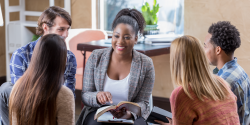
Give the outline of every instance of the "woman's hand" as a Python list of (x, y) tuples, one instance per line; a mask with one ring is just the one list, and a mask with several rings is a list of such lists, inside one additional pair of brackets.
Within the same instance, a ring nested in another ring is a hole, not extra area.
[(123, 119), (129, 119), (133, 116), (132, 115), (130, 111), (126, 111), (128, 110), (124, 107), (123, 108), (112, 110), (110, 110), (111, 114), (116, 118)]
[(110, 92), (98, 92), (96, 96), (98, 102), (103, 105), (107, 103), (105, 102), (110, 102), (112, 104), (113, 103), (112, 98), (112, 96)]
[(161, 125), (172, 125), (172, 119), (171, 119), (167, 117), (166, 118), (168, 119), (169, 123), (164, 123), (163, 121), (155, 120), (155, 122), (159, 123)]

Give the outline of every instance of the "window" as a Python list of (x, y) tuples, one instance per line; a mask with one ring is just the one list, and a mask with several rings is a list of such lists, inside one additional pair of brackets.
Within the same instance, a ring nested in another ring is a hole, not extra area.
[[(157, 0), (157, 3), (159, 3), (160, 7), (158, 14), (158, 27), (161, 33), (165, 34), (166, 33), (172, 32), (176, 34), (183, 34), (184, 32), (184, 0)], [(116, 15), (121, 9), (126, 8), (135, 8), (140, 11), (141, 11), (141, 6), (146, 2), (147, 2), (151, 5), (153, 4), (153, 0), (99, 0), (99, 5), (98, 3), (100, 13), (98, 22), (101, 28), (107, 31), (111, 31), (112, 29), (111, 30), (112, 23)]]

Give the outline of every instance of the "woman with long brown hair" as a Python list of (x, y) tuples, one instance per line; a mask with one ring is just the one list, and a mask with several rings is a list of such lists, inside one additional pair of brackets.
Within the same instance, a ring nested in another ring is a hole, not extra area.
[(11, 92), (9, 106), (10, 108), (9, 112), (9, 116), (10, 124), (17, 125), (53, 125), (58, 124), (73, 125), (75, 120), (74, 115), (75, 110), (74, 97), (72, 91), (63, 85), (64, 81), (64, 73), (66, 65), (67, 50), (66, 45), (63, 39), (59, 36), (55, 34), (50, 34), (42, 37), (39, 41), (35, 47), (34, 52), (32, 56), (30, 64), (28, 68), (25, 72), (23, 76), (17, 81), (13, 88)]
[(212, 74), (210, 67), (203, 48), (200, 42), (197, 38), (190, 36), (186, 35), (181, 37), (174, 40), (171, 45), (170, 56), (170, 63), (171, 77), (174, 83), (180, 87), (175, 88), (171, 95), (170, 99), (172, 115), (173, 115), (172, 123), (166, 123), (158, 122), (164, 125), (170, 125), (168, 124), (180, 125), (239, 125), (239, 118), (237, 112), (236, 96), (232, 92), (229, 87), (229, 84), (221, 78)]

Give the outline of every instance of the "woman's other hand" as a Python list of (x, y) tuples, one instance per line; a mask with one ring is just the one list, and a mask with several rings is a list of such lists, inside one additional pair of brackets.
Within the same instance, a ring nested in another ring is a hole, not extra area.
[(133, 116), (132, 115), (130, 111), (126, 111), (128, 110), (124, 107), (122, 108), (118, 109), (120, 108), (114, 110), (110, 110), (111, 114), (116, 118), (123, 119), (129, 119)]
[(168, 119), (169, 123), (164, 123), (163, 121), (155, 120), (155, 122), (159, 123), (161, 125), (172, 125), (172, 119), (171, 119), (167, 117), (166, 118)]
[(107, 103), (105, 102), (110, 102), (112, 104), (113, 103), (112, 98), (112, 96), (110, 92), (98, 92), (96, 96), (98, 102), (103, 105)]

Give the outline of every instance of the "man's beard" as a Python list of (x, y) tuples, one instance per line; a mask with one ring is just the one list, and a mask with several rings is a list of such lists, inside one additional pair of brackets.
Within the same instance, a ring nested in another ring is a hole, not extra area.
[[(61, 37), (59, 38), (62, 38), (64, 40), (67, 38), (63, 36), (58, 35)], [(49, 30), (49, 34), (54, 34), (56, 33), (52, 33), (51, 30)]]
[(67, 38), (63, 36), (60, 36), (60, 38), (62, 38), (64, 40)]
[(211, 61), (207, 58), (209, 65), (213, 65)]

